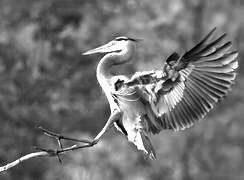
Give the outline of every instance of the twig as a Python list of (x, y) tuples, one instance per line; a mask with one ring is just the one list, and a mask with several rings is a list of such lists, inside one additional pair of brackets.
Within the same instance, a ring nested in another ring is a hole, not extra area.
[[(59, 134), (54, 133), (45, 129), (41, 127), (39, 127), (44, 133), (45, 134), (58, 140), (59, 146), (61, 148), (56, 150), (52, 149), (35, 148), (39, 150), (40, 151), (36, 152), (30, 153), (21, 157), (16, 160), (5, 165), (0, 167), (0, 173), (9, 169), (29, 159), (31, 159), (37, 157), (42, 157), (47, 156), (51, 157), (56, 156), (58, 157), (60, 164), (61, 162), (61, 158), (60, 160), (59, 155), (67, 152), (76, 150), (91, 147), (93, 146), (98, 142), (85, 140), (80, 140), (63, 136)], [(84, 145), (77, 145), (77, 144), (64, 148), (63, 147), (60, 141), (62, 139), (68, 140), (85, 143), (88, 143)]]
[(61, 154), (71, 151), (77, 150), (80, 149), (94, 146), (96, 144), (91, 143), (90, 144), (84, 145), (73, 145), (69, 147), (58, 150), (48, 149), (41, 149), (41, 151), (27, 154), (27, 155), (21, 157), (16, 160), (5, 165), (0, 167), (0, 173), (9, 169), (17, 165), (22, 162), (27, 160), (30, 159), (37, 157), (50, 156), (48, 157), (59, 156)]

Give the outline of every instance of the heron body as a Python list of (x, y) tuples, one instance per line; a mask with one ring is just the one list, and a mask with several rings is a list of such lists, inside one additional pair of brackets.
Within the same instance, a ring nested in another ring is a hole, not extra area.
[(211, 40), (215, 29), (213, 29), (203, 40), (190, 50), (181, 56), (176, 53), (174, 53), (167, 58), (165, 64), (161, 69), (157, 70), (135, 73), (131, 78), (120, 75), (113, 76), (112, 71), (113, 66), (121, 65), (132, 60), (135, 53), (137, 40), (125, 37), (119, 37), (115, 39), (107, 44), (86, 52), (85, 55), (97, 53), (105, 53), (105, 55), (100, 61), (97, 67), (97, 78), (100, 85), (105, 93), (110, 105), (111, 113), (110, 117), (103, 130), (94, 139), (98, 141), (113, 123), (117, 129), (127, 136), (128, 140), (135, 144), (138, 149), (141, 150), (151, 158), (155, 158), (155, 151), (150, 140), (149, 135), (158, 133), (163, 129), (171, 129), (175, 131), (182, 130), (191, 126), (197, 121), (201, 119), (228, 93), (236, 75), (235, 71), (238, 66), (237, 58), (238, 54), (236, 51), (230, 51), (231, 43), (225, 41), (226, 33), (214, 40)]

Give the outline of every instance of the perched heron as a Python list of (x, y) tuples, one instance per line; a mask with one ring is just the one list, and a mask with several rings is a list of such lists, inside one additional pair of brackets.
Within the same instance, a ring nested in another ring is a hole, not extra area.
[(137, 149), (141, 150), (152, 159), (156, 157), (154, 149), (150, 140), (149, 135), (158, 133), (164, 129), (170, 129), (176, 131), (191, 127), (197, 121), (203, 118), (228, 92), (236, 76), (236, 70), (238, 66), (237, 55), (237, 51), (230, 51), (231, 43), (225, 40), (226, 34), (222, 35), (216, 39), (212, 40), (215, 28), (210, 32), (193, 48), (182, 55), (174, 53), (167, 58), (164, 65), (160, 70), (156, 70), (143, 72), (136, 72), (131, 78), (121, 75), (112, 75), (112, 70), (114, 66), (121, 65), (132, 60), (136, 50), (137, 39), (125, 37), (118, 37), (106, 44), (97, 48), (88, 51), (82, 54), (87, 55), (98, 53), (104, 53), (105, 55), (98, 64), (96, 73), (98, 81), (110, 104), (111, 114), (107, 122), (101, 132), (94, 138), (93, 145), (96, 144), (106, 131), (113, 125), (128, 138), (130, 142), (134, 143)]

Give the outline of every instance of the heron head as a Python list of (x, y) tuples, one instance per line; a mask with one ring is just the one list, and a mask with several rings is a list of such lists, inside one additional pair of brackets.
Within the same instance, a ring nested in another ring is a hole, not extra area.
[(119, 52), (130, 47), (132, 45), (133, 45), (138, 42), (142, 40), (138, 39), (137, 39), (125, 37), (118, 37), (106, 44), (98, 47), (94, 49), (88, 51), (82, 54), (85, 55), (86, 55), (98, 53), (104, 53)]

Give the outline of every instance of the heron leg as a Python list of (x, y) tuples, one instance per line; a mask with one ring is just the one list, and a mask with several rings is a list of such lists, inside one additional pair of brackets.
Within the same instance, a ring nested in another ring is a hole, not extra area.
[(114, 110), (111, 114), (108, 120), (102, 130), (97, 134), (92, 142), (93, 145), (98, 143), (98, 142), (101, 138), (106, 132), (113, 124), (115, 122), (121, 118), (122, 114), (120, 111), (116, 110)]

